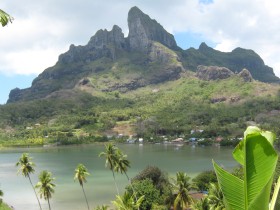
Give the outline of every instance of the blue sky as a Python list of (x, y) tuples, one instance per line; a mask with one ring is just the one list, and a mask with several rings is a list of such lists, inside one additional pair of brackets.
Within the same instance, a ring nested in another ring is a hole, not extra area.
[(15, 75), (9, 76), (2, 74), (0, 74), (1, 89), (0, 94), (0, 104), (2, 104), (6, 103), (10, 90), (11, 90), (17, 87), (21, 89), (23, 88), (30, 87), (33, 80), (36, 76), (37, 75)]
[(118, 1), (112, 0), (83, 0), (79, 1), (59, 0), (31, 0), (27, 1), (15, 0), (2, 0), (0, 8), (13, 16), (14, 20), (12, 24), (0, 29), (0, 82), (1, 86), (0, 93), (0, 104), (5, 103), (10, 90), (17, 87), (22, 88), (29, 87), (33, 79), (45, 69), (55, 64), (60, 54), (68, 50), (71, 44), (80, 45), (85, 45), (98, 29), (106, 29), (111, 30), (114, 24), (121, 27), (125, 35), (128, 35), (127, 14), (131, 7), (138, 6), (142, 11), (158, 21), (165, 29), (174, 35), (179, 46), (185, 49), (192, 47), (197, 48), (202, 41), (218, 50), (227, 52), (239, 47), (253, 50), (261, 56), (266, 64), (274, 68), (275, 75), (280, 76), (280, 13), (278, 0), (194, 0), (122, 0)]

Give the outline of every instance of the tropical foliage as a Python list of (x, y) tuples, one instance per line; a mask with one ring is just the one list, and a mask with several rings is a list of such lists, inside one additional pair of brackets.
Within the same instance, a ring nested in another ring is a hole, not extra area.
[(107, 205), (100, 205), (102, 206), (98, 206), (94, 209), (97, 210), (108, 210), (109, 206)]
[[(244, 140), (240, 142), (233, 152), (233, 156), (237, 162), (243, 166), (244, 176), (243, 180), (231, 174), (223, 169), (214, 162), (213, 163), (218, 179), (219, 184), (223, 193), (225, 204), (227, 209), (242, 210), (255, 210), (259, 209), (262, 210), (269, 209), (269, 202), (272, 183), (278, 157), (277, 153), (273, 147), (273, 143), (275, 139), (275, 135), (272, 133), (267, 131), (263, 131), (256, 127), (248, 127), (244, 134)], [(270, 209), (274, 209), (273, 204)]]
[[(12, 103), (0, 106), (0, 144), (7, 146), (12, 145), (74, 144), (90, 143), (99, 141), (108, 142), (107, 134), (113, 130), (119, 132), (118, 128), (125, 127), (127, 132), (131, 133), (150, 141), (164, 141), (159, 137), (163, 135), (171, 139), (178, 135), (182, 135), (187, 139), (194, 137), (208, 139), (223, 136), (225, 145), (235, 143), (238, 138), (242, 137), (244, 128), (249, 123), (258, 123), (265, 129), (270, 129), (276, 133), (280, 133), (278, 126), (280, 117), (278, 109), (280, 102), (278, 95), (279, 87), (258, 82), (246, 83), (237, 78), (232, 78), (220, 81), (203, 81), (193, 78), (186, 77), (175, 81), (171, 81), (163, 85), (150, 86), (134, 91), (120, 94), (119, 98), (103, 92), (93, 98), (91, 94), (79, 93), (77, 97), (48, 98), (37, 100)], [(227, 101), (213, 104), (211, 100), (216, 98), (220, 95), (226, 95)], [(203, 129), (203, 133), (191, 135), (190, 131), (196, 128)], [(158, 93), (153, 93), (153, 89), (159, 89)], [(231, 101), (236, 98), (236, 103)], [(39, 121), (41, 125), (36, 125)]]
[[(145, 180), (138, 181), (134, 181), (132, 184), (136, 194), (135, 196), (138, 198), (142, 196), (144, 196), (144, 199), (140, 206), (140, 209), (143, 210), (147, 209), (151, 209), (153, 204), (163, 204), (163, 200), (162, 202), (160, 191), (155, 187), (150, 179), (143, 179)], [(127, 189), (127, 194), (128, 192), (131, 197), (133, 194), (133, 192), (130, 186), (128, 186)]]
[(223, 199), (223, 194), (220, 187), (219, 187), (218, 183), (210, 183), (209, 188), (209, 193), (207, 197), (208, 204), (209, 206), (209, 210), (221, 210), (225, 209), (225, 205)]
[(106, 160), (105, 163), (105, 167), (107, 167), (111, 170), (114, 180), (115, 186), (118, 194), (119, 196), (119, 190), (116, 182), (115, 175), (115, 170), (117, 166), (118, 162), (118, 148), (114, 145), (111, 143), (107, 143), (109, 144), (105, 144), (105, 152), (101, 152), (99, 155), (99, 157), (103, 157), (104, 156)]
[(210, 183), (215, 183), (217, 182), (217, 178), (215, 173), (212, 169), (211, 171), (206, 171), (202, 172), (196, 176), (196, 177), (192, 179), (192, 181), (197, 188), (201, 191), (207, 191)]
[(182, 172), (177, 172), (176, 175), (175, 186), (177, 190), (176, 192), (176, 196), (174, 202), (174, 209), (177, 210), (182, 210), (189, 207), (193, 201), (190, 195), (189, 196), (189, 192), (191, 188), (190, 177), (188, 177), (186, 173)]
[(190, 207), (192, 210), (209, 210), (208, 198), (207, 197), (203, 197), (205, 198), (202, 198), (199, 200), (193, 203), (192, 204)]
[(12, 22), (13, 18), (8, 14), (4, 11), (0, 9), (0, 22), (3, 28), (5, 26), (10, 22)]
[[(174, 204), (173, 203), (173, 188), (172, 184), (171, 184), (167, 173), (162, 171), (162, 170), (155, 166), (147, 166), (147, 167), (138, 173), (132, 180), (132, 184), (135, 190), (137, 196), (145, 195), (145, 199), (142, 204), (141, 206), (144, 206), (144, 204), (150, 208), (152, 204), (163, 205), (169, 207)], [(132, 194), (132, 190), (129, 190), (129, 186), (128, 189)], [(147, 186), (145, 187), (142, 186)], [(146, 208), (141, 208), (144, 209)]]
[(51, 210), (50, 200), (54, 191), (55, 186), (56, 186), (53, 182), (54, 178), (53, 178), (51, 173), (45, 170), (41, 172), (39, 176), (39, 182), (34, 186), (39, 189), (40, 198), (45, 198), (43, 199), (47, 200), (49, 208)]
[(87, 182), (86, 177), (86, 176), (90, 175), (90, 174), (87, 169), (83, 164), (79, 164), (75, 170), (74, 180), (78, 180), (80, 185), (82, 188), (87, 205), (88, 209), (88, 210), (90, 209), (89, 206), (86, 194), (84, 188), (84, 183)]
[(138, 210), (140, 206), (144, 199), (144, 196), (142, 196), (137, 200), (135, 202), (134, 197), (136, 196), (132, 195), (128, 194), (130, 193), (125, 192), (123, 196), (118, 195), (116, 196), (116, 200), (111, 202), (117, 207), (118, 210)]
[(18, 173), (21, 173), (24, 177), (28, 177), (30, 183), (37, 199), (40, 209), (42, 209), (41, 205), (36, 192), (31, 180), (30, 175), (30, 174), (35, 172), (35, 165), (32, 161), (32, 158), (28, 156), (30, 155), (26, 153), (23, 153), (19, 160), (16, 164), (19, 168)]

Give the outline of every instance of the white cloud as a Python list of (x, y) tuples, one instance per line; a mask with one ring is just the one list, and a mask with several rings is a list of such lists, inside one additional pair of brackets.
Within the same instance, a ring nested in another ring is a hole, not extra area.
[(62, 51), (60, 50), (62, 49), (48, 48), (30, 48), (32, 49), (28, 49), (20, 51), (12, 52), (4, 56), (0, 59), (5, 61), (4, 66), (0, 67), (6, 70), (2, 73), (4, 73), (8, 75), (11, 74), (22, 74), (24, 75), (37, 74), (39, 73), (47, 67), (54, 65), (57, 60), (57, 54)]
[(279, 4), (277, 0), (216, 0), (212, 1), (186, 0), (176, 0), (172, 1), (166, 0), (124, 0), (120, 1), (110, 0), (105, 1), (99, 0), (94, 1), (90, 0), (73, 1), (65, 0), (43, 0), (39, 1), (31, 0), (26, 1), (16, 0), (10, 1), (4, 0), (1, 7), (15, 17), (14, 22), (7, 27), (0, 29), (0, 72), (9, 71), (9, 73), (21, 74), (40, 73), (46, 68), (54, 64), (60, 54), (66, 51), (71, 43), (85, 45), (98, 29), (111, 29), (114, 24), (119, 25), (127, 34), (127, 13), (130, 8), (135, 5), (160, 23), (169, 31), (173, 33), (190, 31), (194, 33), (199, 34), (207, 40), (217, 43), (216, 49), (230, 51), (237, 47), (252, 49), (260, 55), (268, 65), (273, 67), (278, 76), (280, 76), (280, 64), (278, 56), (280, 52), (280, 15)]

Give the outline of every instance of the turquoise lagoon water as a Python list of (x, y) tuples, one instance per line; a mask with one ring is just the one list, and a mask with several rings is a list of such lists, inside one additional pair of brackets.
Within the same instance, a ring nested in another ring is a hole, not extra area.
[[(42, 170), (50, 170), (55, 178), (55, 193), (50, 201), (52, 209), (63, 210), (63, 209), (72, 210), (87, 209), (81, 189), (78, 183), (73, 181), (74, 170), (78, 163), (83, 163), (88, 169), (91, 174), (88, 178), (88, 182), (84, 185), (91, 208), (104, 204), (111, 205), (111, 201), (115, 199), (116, 191), (111, 171), (104, 167), (105, 160), (97, 156), (104, 150), (104, 146), (100, 145), (82, 145), (80, 146), (54, 147), (40, 148), (12, 148), (0, 150), (0, 188), (4, 193), (4, 199), (8, 204), (13, 206), (17, 210), (34, 210), (39, 209), (35, 196), (27, 178), (17, 175), (17, 169), (15, 165), (22, 153), (26, 152), (30, 154), (36, 164), (36, 173), (31, 177), (34, 184), (36, 184), (38, 175)], [(122, 144), (117, 146), (126, 154), (131, 162), (131, 167), (128, 172), (129, 177), (133, 177), (148, 165), (157, 166), (164, 171), (167, 172), (170, 177), (174, 177), (177, 171), (185, 171), (189, 176), (193, 177), (200, 172), (212, 169), (212, 159), (225, 168), (231, 169), (237, 165), (231, 155), (233, 148), (227, 148), (211, 146), (212, 147), (203, 147), (187, 145), (179, 146), (169, 144), (165, 145), (149, 144), (140, 145), (136, 144)], [(124, 175), (118, 174), (116, 178), (120, 191), (123, 192), (125, 187), (128, 183)], [(43, 209), (48, 209), (47, 203), (42, 199)]]

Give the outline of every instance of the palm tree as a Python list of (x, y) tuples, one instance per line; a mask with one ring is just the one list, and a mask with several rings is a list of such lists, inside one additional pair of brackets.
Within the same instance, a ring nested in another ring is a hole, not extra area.
[(98, 206), (94, 209), (97, 210), (108, 210), (109, 206), (105, 205), (101, 205), (103, 206)]
[(55, 179), (53, 177), (52, 179), (52, 174), (49, 172), (45, 170), (41, 172), (39, 176), (39, 182), (36, 184), (35, 188), (39, 188), (39, 190), (40, 198), (44, 197), (44, 199), (48, 201), (49, 209), (51, 210), (51, 208), (49, 200), (54, 192), (54, 190), (55, 184), (51, 182)]
[(122, 174), (124, 173), (126, 176), (128, 180), (129, 182), (130, 180), (130, 179), (127, 174), (127, 171), (130, 166), (130, 163), (128, 159), (127, 160), (127, 155), (124, 155), (121, 150), (120, 151), (117, 147), (116, 152), (116, 164), (114, 169), (116, 172), (120, 172)]
[(135, 210), (139, 209), (140, 206), (144, 199), (144, 195), (139, 198), (138, 200), (134, 201), (133, 196), (135, 195), (130, 195), (126, 190), (123, 196), (121, 196), (117, 195), (115, 201), (112, 201), (112, 203), (116, 206), (118, 210)]
[(117, 154), (117, 150), (118, 150), (116, 146), (111, 143), (107, 143), (109, 144), (105, 144), (105, 152), (101, 152), (99, 155), (99, 157), (105, 156), (106, 160), (105, 165), (105, 167), (109, 167), (109, 168), (112, 172), (115, 184), (116, 189), (119, 196), (119, 191), (116, 182), (115, 175), (114, 171), (117, 164), (118, 155)]
[(207, 197), (204, 197), (194, 203), (192, 204), (190, 208), (193, 210), (209, 210), (208, 201)]
[(218, 183), (210, 183), (209, 187), (208, 202), (209, 206), (209, 210), (221, 210), (225, 209), (225, 205), (223, 201), (223, 195)]
[(75, 170), (74, 180), (78, 180), (80, 185), (82, 188), (87, 205), (88, 209), (88, 210), (90, 209), (89, 206), (85, 191), (84, 190), (83, 184), (87, 182), (86, 177), (86, 176), (91, 175), (89, 174), (87, 169), (83, 164), (79, 164)]
[(16, 164), (16, 166), (20, 166), (18, 173), (21, 173), (24, 177), (28, 177), (29, 180), (36, 197), (39, 205), (40, 209), (42, 209), (40, 202), (34, 187), (31, 180), (30, 175), (30, 174), (35, 172), (35, 168), (34, 170), (35, 165), (32, 161), (31, 162), (32, 158), (28, 156), (30, 155), (26, 153), (23, 153), (19, 160)]
[(123, 154), (121, 150), (117, 149), (116, 151), (117, 159), (116, 165), (114, 169), (116, 172), (120, 172), (122, 174), (124, 173), (126, 176), (130, 185), (131, 185), (132, 189), (134, 195), (136, 200), (137, 200), (136, 193), (134, 189), (130, 179), (127, 173), (128, 168), (130, 168), (130, 163), (128, 159), (127, 160), (127, 155)]
[(191, 202), (192, 204), (192, 199), (190, 195), (189, 196), (189, 191), (191, 188), (191, 184), (189, 183), (190, 179), (190, 177), (188, 177), (186, 173), (182, 172), (177, 172), (176, 175), (175, 187), (179, 190), (178, 191), (174, 201), (174, 209), (177, 210), (177, 209), (180, 210), (188, 207)]

